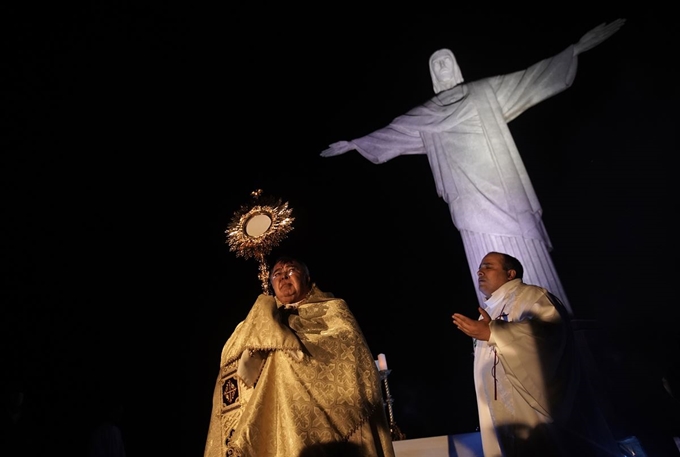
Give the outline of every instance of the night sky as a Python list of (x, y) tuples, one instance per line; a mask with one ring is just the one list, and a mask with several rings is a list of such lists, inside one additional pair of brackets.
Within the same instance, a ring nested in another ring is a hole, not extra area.
[(574, 86), (524, 113), (509, 125), (544, 211), (544, 221), (554, 246), (552, 256), (598, 371), (593, 379), (619, 438), (636, 434), (647, 448), (663, 456), (671, 433), (680, 434), (680, 405), (662, 387), (661, 378), (679, 363), (680, 339), (674, 324), (678, 255), (671, 226), (677, 215), (678, 85), (676, 24), (670, 12), (648, 2), (633, 9), (569, 5), (568, 11), (500, 9), (481, 6), (411, 7), (385, 15), (354, 8), (270, 9), (150, 2), (93, 2), (85, 8), (65, 5), (3, 11), (1, 178), (1, 324), (4, 387), (18, 386), (26, 393), (26, 418), (39, 427), (32, 446), (82, 456), (101, 398), (121, 398), (127, 408), (123, 425), (129, 456), (202, 456), (221, 347), (261, 291), (256, 262), (229, 251), (225, 233), (233, 215), (256, 188), (289, 204), (295, 219), (289, 236), (269, 255), (294, 254), (306, 261), (318, 286), (346, 300), (362, 327), (373, 354), (386, 353), (396, 421), (408, 439), (471, 432), (477, 426), (470, 339), (455, 329), (449, 316), (455, 311), (477, 316), (477, 302), (459, 234), (436, 190), (426, 156), (405, 156), (377, 166), (353, 151), (331, 159), (318, 156), (328, 144), (368, 134), (433, 95), (427, 58), (443, 46), (453, 50), (466, 81), (522, 69), (567, 47), (596, 25), (624, 16), (628, 22), (610, 39), (581, 56)]

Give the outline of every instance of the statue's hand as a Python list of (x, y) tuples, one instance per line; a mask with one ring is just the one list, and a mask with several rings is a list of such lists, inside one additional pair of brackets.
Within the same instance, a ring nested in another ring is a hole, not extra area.
[(620, 18), (608, 24), (603, 23), (592, 29), (581, 37), (578, 43), (575, 44), (575, 49), (574, 54), (577, 55), (590, 49), (591, 49), (607, 39), (621, 28), (625, 24), (625, 19)]
[(354, 145), (350, 142), (346, 141), (340, 141), (332, 144), (326, 149), (321, 152), (321, 157), (330, 157), (339, 155), (354, 149)]

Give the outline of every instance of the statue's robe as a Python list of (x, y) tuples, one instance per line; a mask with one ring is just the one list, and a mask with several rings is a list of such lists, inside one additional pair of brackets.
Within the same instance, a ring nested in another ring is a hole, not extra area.
[[(542, 221), (542, 209), (508, 126), (509, 122), (534, 105), (567, 89), (576, 77), (577, 61), (572, 45), (562, 52), (539, 62), (524, 70), (460, 84), (439, 93), (425, 103), (396, 118), (387, 126), (350, 142), (361, 155), (378, 165), (401, 155), (427, 154), (438, 193), (448, 204), (454, 225), (460, 231), (472, 277), (475, 283), (479, 261), (490, 251), (503, 252), (519, 258), (525, 269), (524, 281), (545, 287), (559, 297), (571, 313), (571, 308), (549, 253), (553, 247)], [(479, 294), (480, 305), (485, 299)]]

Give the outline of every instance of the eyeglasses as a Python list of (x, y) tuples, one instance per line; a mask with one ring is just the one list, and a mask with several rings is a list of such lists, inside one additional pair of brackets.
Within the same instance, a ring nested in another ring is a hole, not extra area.
[(300, 274), (300, 270), (296, 267), (292, 266), (285, 269), (281, 269), (277, 270), (272, 274), (271, 278), (272, 280), (276, 280), (280, 279), (284, 277), (289, 277), (295, 274), (295, 275)]

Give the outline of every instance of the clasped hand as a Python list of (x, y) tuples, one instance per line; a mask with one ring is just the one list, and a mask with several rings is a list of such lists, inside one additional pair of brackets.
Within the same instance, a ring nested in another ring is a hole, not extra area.
[(467, 335), (478, 340), (484, 341), (488, 341), (490, 337), (490, 329), (489, 325), (491, 321), (490, 315), (482, 308), (480, 306), (478, 309), (483, 319), (478, 320), (472, 319), (458, 313), (452, 314), (453, 324), (459, 329)]

